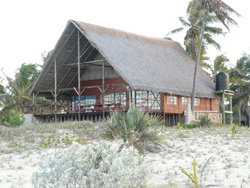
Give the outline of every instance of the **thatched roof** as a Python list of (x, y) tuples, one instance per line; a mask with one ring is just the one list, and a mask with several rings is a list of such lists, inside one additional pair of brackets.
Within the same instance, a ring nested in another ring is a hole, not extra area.
[[(77, 64), (77, 31), (81, 31), (81, 46), (82, 52), (85, 51), (81, 58), (81, 63), (88, 61), (92, 61), (99, 52), (104, 58), (125, 81), (135, 90), (151, 90), (176, 95), (191, 96), (195, 63), (184, 50), (179, 43), (163, 39), (152, 38), (94, 25), (76, 21), (70, 20), (55, 47), (51, 57), (46, 64), (42, 73), (33, 88), (31, 92), (54, 90), (54, 63), (55, 58), (57, 63), (58, 85), (58, 89), (63, 89), (72, 88), (77, 85), (77, 67), (71, 64)], [(213, 98), (215, 85), (204, 71), (198, 67), (196, 94), (197, 97), (204, 97)]]

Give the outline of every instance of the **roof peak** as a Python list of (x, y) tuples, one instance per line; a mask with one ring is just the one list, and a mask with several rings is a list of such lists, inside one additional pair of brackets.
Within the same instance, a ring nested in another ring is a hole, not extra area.
[(167, 43), (178, 43), (180, 46), (179, 42), (174, 41), (162, 38), (151, 36), (147, 36), (142, 34), (136, 33), (130, 31), (126, 31), (121, 29), (108, 27), (107, 26), (103, 26), (95, 24), (93, 24), (81, 21), (73, 20), (72, 19), (68, 21), (68, 23), (72, 23), (79, 29), (85, 30), (83, 29), (88, 27), (89, 31), (96, 32), (100, 34), (103, 34), (105, 30), (106, 31), (105, 34), (108, 30), (110, 33), (110, 30), (113, 34), (115, 33), (121, 37), (121, 35), (132, 36), (136, 37), (137, 38), (143, 38), (151, 40), (158, 40)]

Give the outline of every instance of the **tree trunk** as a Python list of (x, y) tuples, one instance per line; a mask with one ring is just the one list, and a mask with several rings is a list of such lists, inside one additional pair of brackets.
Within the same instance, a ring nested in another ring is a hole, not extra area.
[(196, 63), (195, 68), (194, 74), (193, 85), (192, 95), (191, 108), (192, 112), (194, 112), (194, 101), (195, 97), (196, 81), (197, 69), (199, 65), (200, 55), (202, 46), (202, 42), (204, 34), (205, 26), (205, 17), (206, 9), (204, 8), (203, 7), (202, 23), (202, 27), (200, 39), (199, 48), (198, 50)]
[(241, 102), (240, 102), (238, 111), (239, 115), (239, 125), (241, 125)]

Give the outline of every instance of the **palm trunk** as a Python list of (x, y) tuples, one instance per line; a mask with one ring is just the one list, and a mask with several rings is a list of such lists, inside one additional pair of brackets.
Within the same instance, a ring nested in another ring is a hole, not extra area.
[(238, 111), (239, 117), (239, 125), (241, 125), (241, 102), (240, 102)]
[(195, 97), (196, 81), (197, 70), (199, 63), (201, 50), (202, 46), (202, 42), (204, 34), (205, 26), (205, 14), (206, 10), (204, 7), (203, 11), (202, 20), (202, 27), (200, 39), (199, 47), (197, 55), (196, 65), (195, 66), (194, 76), (193, 83), (192, 98), (191, 109), (193, 113), (194, 111), (194, 101)]
[(195, 37), (193, 37), (192, 40), (192, 59), (195, 60), (195, 47), (194, 40), (195, 42)]

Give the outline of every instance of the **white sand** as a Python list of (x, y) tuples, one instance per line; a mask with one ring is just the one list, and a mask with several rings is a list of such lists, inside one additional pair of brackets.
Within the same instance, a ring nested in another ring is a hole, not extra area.
[[(208, 185), (215, 185), (212, 187), (228, 188), (241, 187), (241, 185), (246, 188), (250, 186), (250, 155), (250, 150), (249, 146), (250, 138), (250, 128), (239, 128), (234, 138), (232, 138), (230, 127), (218, 127), (216, 128), (205, 128), (185, 130), (178, 130), (174, 128), (168, 128), (163, 146), (167, 149), (158, 153), (151, 153), (146, 155), (146, 161), (152, 169), (152, 173), (148, 182), (147, 187), (174, 187), (185, 188), (192, 187), (192, 182), (180, 171), (180, 165), (188, 172), (192, 174), (192, 164), (194, 158), (197, 162), (197, 170), (200, 177), (200, 172), (207, 159), (212, 156), (210, 163), (204, 171), (201, 183), (203, 186)], [(53, 155), (55, 151), (63, 152), (68, 148), (32, 149), (27, 148), (23, 151), (21, 153), (19, 149), (12, 148), (11, 153), (0, 152), (0, 188), (8, 188), (12, 187), (19, 188), (27, 188), (32, 187), (31, 180), (31, 176), (39, 167), (38, 163), (40, 155), (45, 154), (49, 157)], [(1, 148), (7, 147), (11, 144), (4, 141), (0, 141)], [(244, 178), (245, 183), (241, 182)]]

